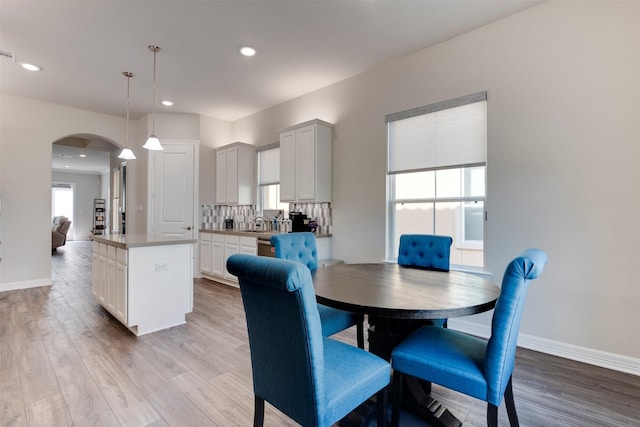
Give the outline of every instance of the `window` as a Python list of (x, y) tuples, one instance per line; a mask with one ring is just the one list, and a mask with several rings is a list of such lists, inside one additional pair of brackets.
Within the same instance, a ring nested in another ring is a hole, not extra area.
[(259, 211), (263, 213), (265, 209), (272, 210), (285, 210), (285, 218), (288, 211), (288, 203), (280, 203), (280, 196), (279, 174), (280, 166), (280, 154), (279, 143), (275, 143), (264, 146), (258, 147), (258, 193), (257, 198)]
[(440, 234), (452, 236), (451, 260), (452, 266), (479, 268), (484, 267), (484, 238), (486, 187), (486, 92), (471, 95), (388, 115), (388, 172), (387, 259), (396, 259), (400, 234)]

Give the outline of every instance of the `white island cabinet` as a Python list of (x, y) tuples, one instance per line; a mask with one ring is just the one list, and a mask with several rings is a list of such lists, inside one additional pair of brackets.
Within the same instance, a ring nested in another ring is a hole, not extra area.
[(92, 271), (92, 291), (98, 302), (137, 336), (186, 323), (186, 314), (191, 312), (193, 307), (193, 239), (144, 234), (110, 235), (93, 236)]

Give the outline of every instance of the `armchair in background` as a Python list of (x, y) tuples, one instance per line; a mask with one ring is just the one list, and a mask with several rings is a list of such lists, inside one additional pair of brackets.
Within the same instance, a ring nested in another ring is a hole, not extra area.
[(51, 240), (52, 250), (56, 250), (57, 247), (64, 246), (66, 243), (67, 234), (71, 225), (71, 221), (67, 217), (63, 216), (57, 216), (53, 218), (51, 234)]

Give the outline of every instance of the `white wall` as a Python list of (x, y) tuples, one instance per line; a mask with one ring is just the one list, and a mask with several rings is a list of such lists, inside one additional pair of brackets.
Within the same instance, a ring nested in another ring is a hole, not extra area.
[[(85, 134), (109, 141), (119, 148), (124, 145), (126, 119), (28, 99), (2, 93), (0, 97), (0, 196), (3, 204), (0, 219), (1, 260), (0, 267), (0, 290), (51, 284), (50, 252), (51, 194), (51, 143), (70, 135)], [(127, 175), (128, 206), (127, 215), (128, 233), (147, 232), (147, 189), (148, 153), (142, 147), (149, 133), (151, 117), (147, 115), (131, 123), (129, 144), (138, 159), (128, 162)], [(200, 117), (192, 114), (156, 114), (156, 132), (161, 138), (180, 139), (199, 139)]]
[(124, 119), (22, 98), (3, 93), (0, 99), (0, 192), (2, 199), (1, 231), (2, 255), (0, 274), (0, 290), (12, 287), (16, 282), (22, 286), (50, 284), (50, 261), (51, 167), (52, 143), (68, 135), (84, 133), (99, 136), (115, 143), (124, 135)]
[[(640, 288), (633, 260), (639, 259), (640, 166), (640, 2), (549, 2), (406, 57), (397, 59), (360, 75), (233, 123), (232, 140), (267, 143), (277, 139), (276, 129), (315, 118), (334, 123), (333, 232), (333, 257), (350, 262), (378, 261), (384, 258), (385, 226), (386, 114), (484, 90), (488, 91), (488, 182), (487, 267), (499, 282), (507, 262), (523, 248), (537, 246), (545, 249), (551, 258), (544, 275), (531, 286), (522, 326), (522, 333), (568, 344), (640, 359), (640, 341), (637, 330), (640, 319)], [(487, 325), (488, 315), (476, 319)]]
[(76, 173), (53, 172), (52, 179), (54, 182), (75, 183), (75, 209), (73, 223), (75, 230), (75, 236), (74, 240), (88, 240), (93, 228), (93, 200), (97, 198), (102, 198), (102, 179), (101, 175)]

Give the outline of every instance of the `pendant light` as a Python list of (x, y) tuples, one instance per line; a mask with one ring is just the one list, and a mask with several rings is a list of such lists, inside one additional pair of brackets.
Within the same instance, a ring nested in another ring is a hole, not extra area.
[(130, 78), (135, 76), (130, 72), (124, 72), (122, 73), (127, 79), (127, 97), (126, 120), (126, 142), (125, 146), (117, 158), (128, 160), (132, 160), (136, 158), (133, 152), (129, 147), (129, 115), (130, 93)]
[(152, 116), (152, 132), (146, 142), (142, 147), (149, 150), (164, 150), (158, 138), (155, 134), (155, 115), (156, 93), (156, 53), (162, 49), (156, 45), (151, 45), (147, 47), (153, 52), (154, 56), (153, 79), (153, 93)]

